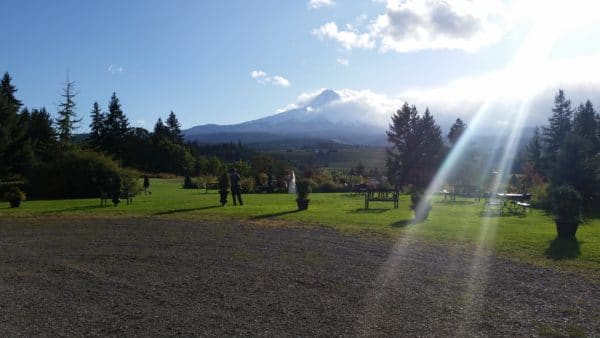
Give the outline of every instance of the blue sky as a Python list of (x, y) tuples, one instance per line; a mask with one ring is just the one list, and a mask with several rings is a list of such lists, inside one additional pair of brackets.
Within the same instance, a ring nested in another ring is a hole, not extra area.
[[(96, 100), (105, 108), (111, 93), (115, 90), (132, 125), (151, 128), (159, 116), (165, 117), (173, 109), (185, 128), (207, 123), (234, 123), (267, 116), (323, 88), (348, 89), (374, 95), (362, 95), (372, 100), (408, 101), (435, 107), (442, 115), (449, 101), (468, 100), (468, 110), (474, 110), (486, 95), (469, 91), (492, 79), (502, 78), (536, 24), (556, 36), (544, 57), (562, 62), (560, 68), (569, 69), (572, 64), (593, 64), (600, 50), (596, 8), (586, 8), (590, 2), (575, 2), (570, 11), (541, 1), (531, 1), (526, 5), (492, 0), (447, 2), (441, 1), (266, 0), (212, 1), (65, 1), (0, 0), (3, 25), (1, 40), (0, 71), (8, 71), (19, 89), (18, 96), (30, 108), (44, 106), (54, 114), (68, 71), (79, 92), (76, 99), (79, 115), (85, 117), (81, 132), (87, 128), (89, 111)], [(555, 82), (573, 84), (574, 88), (600, 79), (596, 74), (579, 70), (564, 78), (543, 78), (551, 91)], [(548, 28), (561, 15), (568, 17), (563, 37)]]

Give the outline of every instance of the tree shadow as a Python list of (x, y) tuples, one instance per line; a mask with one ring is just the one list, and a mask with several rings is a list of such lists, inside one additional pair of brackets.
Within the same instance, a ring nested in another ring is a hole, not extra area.
[(168, 215), (178, 213), (188, 212), (217, 208), (221, 207), (218, 205), (212, 205), (214, 206), (209, 206), (197, 208), (178, 209), (174, 209), (161, 212), (154, 213), (153, 215), (157, 216), (164, 215)]
[(299, 212), (301, 210), (295, 209), (297, 210), (286, 211), (274, 213), (258, 215), (251, 218), (257, 220), (261, 219), (265, 219), (277, 217), (285, 215)]
[(435, 204), (452, 205), (471, 205), (479, 203), (478, 201), (468, 200), (457, 200), (453, 201), (447, 200), (442, 200), (434, 202)]
[(348, 211), (347, 213), (367, 214), (377, 214), (386, 212), (390, 210), (391, 209), (378, 208), (374, 208), (366, 209), (362, 208), (358, 208)]
[(581, 255), (580, 246), (583, 242), (579, 242), (576, 238), (566, 238), (558, 237), (553, 240), (548, 242), (550, 243), (548, 247), (545, 251), (546, 256), (554, 260), (575, 259)]
[(93, 210), (96, 209), (110, 207), (114, 207), (114, 203), (113, 205), (112, 202), (110, 204), (100, 205), (97, 204), (93, 205), (81, 206), (73, 207), (57, 210), (49, 210), (42, 212), (45, 213), (60, 213), (64, 212), (83, 211)]
[(416, 224), (415, 219), (404, 219), (390, 224), (390, 227), (395, 227), (399, 228), (408, 226), (409, 225)]

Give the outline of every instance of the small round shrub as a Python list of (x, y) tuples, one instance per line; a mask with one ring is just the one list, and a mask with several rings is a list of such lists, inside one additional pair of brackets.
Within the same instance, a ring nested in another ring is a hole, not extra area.
[(582, 202), (582, 198), (579, 192), (569, 185), (564, 185), (556, 188), (552, 191), (552, 213), (557, 220), (564, 222), (579, 223), (581, 214)]

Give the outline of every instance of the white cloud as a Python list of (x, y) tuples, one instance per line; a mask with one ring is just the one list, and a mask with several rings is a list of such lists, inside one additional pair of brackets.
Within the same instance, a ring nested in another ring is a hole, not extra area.
[(309, 0), (308, 6), (312, 9), (317, 9), (323, 7), (327, 7), (335, 5), (335, 2), (332, 0)]
[(349, 50), (356, 48), (370, 49), (375, 47), (375, 42), (370, 34), (366, 33), (360, 33), (350, 30), (339, 30), (337, 24), (334, 22), (329, 22), (316, 29), (312, 30), (312, 34), (322, 39), (327, 38), (334, 40), (341, 44), (345, 49)]
[(321, 88), (314, 91), (307, 92), (300, 94), (295, 102), (277, 110), (277, 114), (291, 109), (305, 109), (307, 116), (311, 116), (323, 114), (323, 117), (333, 122), (353, 123), (355, 122), (378, 126), (383, 128), (388, 125), (391, 114), (403, 103), (399, 100), (395, 99), (368, 90), (336, 89), (334, 96), (324, 100), (314, 100), (327, 89)]
[(289, 80), (285, 78), (278, 75), (276, 75), (271, 78), (271, 83), (283, 87), (289, 87), (290, 85), (290, 84)]
[(344, 66), (349, 66), (349, 60), (345, 58), (338, 58), (336, 59), (337, 63), (338, 63)]
[(282, 87), (289, 87), (291, 84), (289, 80), (284, 77), (280, 76), (281, 75), (270, 76), (265, 72), (261, 70), (254, 70), (250, 72), (250, 76), (254, 79), (259, 83), (263, 85), (270, 84)]
[(257, 79), (266, 77), (267, 74), (264, 71), (260, 70), (252, 70), (250, 74), (253, 79)]
[(451, 1), (437, 0), (424, 1), (420, 0), (387, 0), (385, 14), (380, 15), (362, 32), (355, 29), (353, 25), (345, 25), (349, 30), (339, 30), (336, 22), (329, 22), (314, 30), (313, 34), (322, 39), (327, 38), (337, 41), (344, 48), (348, 50), (355, 48), (369, 49), (378, 44), (380, 51), (385, 52), (389, 51), (406, 52), (427, 49), (459, 49), (474, 51), (499, 39), (502, 35), (506, 24), (504, 20), (507, 10), (503, 4), (497, 0), (455, 0)]
[(422, 114), (428, 106), (438, 123), (446, 130), (458, 116), (468, 123), (485, 106), (481, 120), (481, 132), (495, 133), (507, 121), (513, 124), (524, 102), (526, 107), (524, 125), (531, 126), (546, 124), (552, 108), (554, 96), (560, 87), (565, 90), (567, 97), (571, 99), (573, 108), (588, 99), (600, 110), (600, 68), (594, 66), (600, 64), (600, 53), (590, 56), (567, 59), (557, 59), (539, 62), (539, 67), (526, 74), (518, 73), (523, 71), (510, 69), (455, 80), (440, 87), (410, 89), (391, 96), (367, 90), (341, 89), (334, 90), (339, 97), (319, 103), (315, 99), (326, 89), (322, 88), (300, 94), (295, 102), (278, 109), (277, 113), (293, 109), (306, 109), (307, 114), (322, 114), (328, 119), (334, 122), (349, 120), (381, 126), (385, 129), (390, 122), (390, 116), (406, 102), (417, 107)]
[(120, 74), (124, 71), (123, 67), (120, 66), (116, 66), (112, 64), (108, 66), (107, 70), (112, 74)]
[(137, 121), (136, 119), (136, 124), (139, 125), (143, 126), (146, 123), (144, 119), (138, 119)]

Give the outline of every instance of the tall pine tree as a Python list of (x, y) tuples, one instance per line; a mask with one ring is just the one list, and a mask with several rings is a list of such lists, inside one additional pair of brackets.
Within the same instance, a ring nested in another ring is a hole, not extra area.
[(108, 112), (104, 121), (104, 127), (105, 135), (103, 139), (104, 150), (111, 154), (115, 155), (118, 159), (123, 160), (124, 151), (126, 147), (126, 140), (130, 130), (128, 120), (121, 108), (120, 102), (115, 93), (113, 92), (109, 103)]
[(21, 148), (21, 142), (26, 131), (19, 127), (19, 110), (22, 104), (15, 96), (17, 89), (11, 82), (12, 80), (9, 74), (5, 73), (0, 83), (0, 179), (17, 173), (18, 169), (17, 163), (19, 160)]
[(451, 146), (453, 146), (457, 143), (461, 136), (465, 131), (467, 127), (467, 125), (459, 118), (457, 118), (453, 125), (451, 127), (447, 136), (447, 138)]
[(56, 121), (57, 123), (57, 129), (59, 140), (64, 143), (68, 143), (73, 135), (73, 131), (78, 128), (81, 121), (81, 119), (77, 119), (77, 115), (75, 111), (76, 104), (74, 100), (77, 93), (74, 91), (75, 87), (75, 84), (67, 78), (66, 84), (61, 95), (65, 100), (59, 104), (58, 117)]
[(592, 156), (600, 151), (600, 140), (598, 137), (599, 124), (598, 126), (597, 114), (591, 102), (589, 100), (584, 104), (580, 104), (575, 113), (573, 124), (573, 130), (575, 134), (582, 138), (582, 140), (585, 144), (586, 150)]
[(169, 135), (171, 139), (174, 143), (183, 144), (183, 136), (181, 132), (181, 126), (176, 116), (173, 111), (171, 111), (166, 121), (166, 126), (168, 130)]
[(92, 110), (90, 114), (91, 119), (90, 128), (89, 143), (92, 148), (97, 149), (101, 148), (103, 144), (103, 139), (105, 132), (105, 114), (102, 112), (98, 103), (94, 102)]
[(554, 107), (552, 110), (552, 115), (549, 119), (549, 127), (543, 127), (543, 133), (545, 148), (545, 154), (548, 158), (549, 162), (555, 162), (559, 149), (566, 139), (571, 130), (572, 120), (572, 114), (571, 101), (565, 98), (564, 90), (560, 89), (554, 100)]

